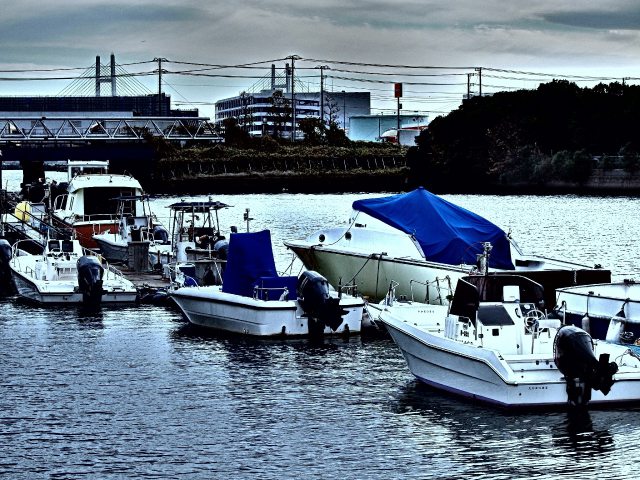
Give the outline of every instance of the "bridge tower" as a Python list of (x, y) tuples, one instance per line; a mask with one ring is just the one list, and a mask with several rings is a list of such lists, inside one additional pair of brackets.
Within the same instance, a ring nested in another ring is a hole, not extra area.
[(100, 59), (100, 56), (96, 56), (95, 73), (95, 96), (100, 98), (101, 94), (101, 83), (111, 83), (111, 96), (117, 96), (116, 83), (116, 71), (115, 54), (112, 53), (110, 57), (110, 74), (102, 76), (102, 67)]

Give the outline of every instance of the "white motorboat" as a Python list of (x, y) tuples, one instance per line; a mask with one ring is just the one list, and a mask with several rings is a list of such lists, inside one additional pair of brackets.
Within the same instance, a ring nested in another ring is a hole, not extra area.
[(133, 242), (147, 242), (150, 253), (154, 251), (155, 258), (169, 258), (171, 254), (171, 244), (167, 231), (152, 212), (149, 203), (149, 195), (139, 196), (121, 196), (114, 199), (118, 201), (117, 216), (119, 220), (117, 229), (108, 229), (98, 234), (94, 234), (93, 238), (99, 247), (102, 256), (110, 262), (127, 262), (129, 258), (129, 245)]
[(555, 311), (558, 317), (563, 319), (567, 323), (575, 325), (589, 332), (593, 338), (602, 339), (613, 342), (631, 343), (640, 341), (640, 284), (628, 279), (621, 282), (578, 286), (561, 288), (556, 291), (557, 296)]
[[(117, 212), (118, 204), (116, 198), (123, 196), (140, 197), (143, 193), (140, 183), (133, 177), (129, 175), (108, 173), (108, 161), (68, 161), (68, 185), (51, 186), (51, 193), (53, 204), (51, 211), (51, 218), (54, 227), (74, 232), (83, 247), (90, 248), (98, 248), (92, 236), (108, 230), (112, 232), (117, 231), (120, 219)], [(135, 212), (141, 211), (141, 207), (136, 207)]]
[(572, 325), (562, 325), (559, 319), (548, 319), (540, 309), (543, 304), (542, 286), (524, 277), (515, 275), (467, 276), (459, 280), (450, 307), (415, 303), (390, 299), (378, 308), (378, 320), (384, 324), (401, 351), (412, 374), (424, 383), (448, 392), (504, 407), (542, 407), (640, 402), (640, 356), (628, 347), (592, 339), (585, 331)]
[(9, 265), (17, 292), (21, 297), (42, 304), (58, 303), (71, 304), (82, 304), (94, 307), (104, 303), (132, 303), (137, 301), (137, 291), (134, 285), (119, 272), (108, 265), (103, 265), (96, 256), (82, 248), (78, 240), (48, 240), (41, 255), (29, 254), (19, 249), (20, 241), (13, 245), (11, 258)]
[(458, 279), (475, 272), (484, 272), (484, 265), (478, 264), (487, 260), (490, 272), (515, 273), (526, 276), (544, 285), (548, 307), (554, 306), (556, 288), (579, 284), (610, 282), (611, 272), (597, 265), (593, 267), (534, 255), (524, 255), (511, 236), (489, 221), (441, 198), (421, 187), (408, 193), (356, 201), (352, 204), (354, 212), (347, 225), (320, 230), (301, 240), (284, 241), (285, 245), (295, 253), (307, 269), (318, 271), (333, 284), (357, 284), (358, 292), (374, 300), (383, 299), (392, 281), (398, 282), (397, 294), (421, 299), (427, 303), (447, 305)]
[(278, 276), (276, 272), (269, 231), (246, 233), (232, 233), (229, 244), (228, 258), (222, 286), (182, 287), (169, 292), (190, 323), (223, 331), (258, 336), (285, 336), (358, 333), (361, 329), (364, 304), (362, 299), (330, 291), (327, 281), (315, 272), (305, 271), (299, 278), (294, 276)]

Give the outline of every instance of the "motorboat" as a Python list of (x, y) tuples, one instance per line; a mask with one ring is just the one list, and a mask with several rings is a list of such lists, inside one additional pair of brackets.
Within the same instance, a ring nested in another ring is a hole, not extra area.
[(558, 289), (555, 310), (556, 315), (567, 323), (575, 325), (589, 332), (593, 338), (604, 339), (611, 342), (630, 343), (640, 342), (640, 285), (631, 279), (626, 279), (620, 282), (577, 286)]
[[(182, 281), (191, 279), (194, 283), (203, 286), (217, 284), (221, 284), (227, 256), (228, 244), (228, 239), (220, 230), (219, 211), (231, 207), (227, 204), (210, 199), (206, 201), (181, 201), (169, 205), (170, 221), (169, 239), (171, 244), (170, 252), (150, 246), (149, 253), (153, 265), (161, 265), (168, 270), (167, 276), (172, 281)], [(250, 219), (245, 211), (245, 218), (248, 232)], [(236, 227), (232, 227), (232, 231), (237, 231)]]
[[(86, 248), (97, 248), (98, 245), (92, 236), (107, 231), (114, 232), (118, 230), (120, 218), (118, 214), (118, 198), (123, 196), (138, 197), (144, 195), (140, 182), (130, 175), (108, 173), (108, 161), (68, 161), (68, 183), (50, 186), (52, 202), (51, 213), (51, 219), (54, 227), (73, 233), (79, 240), (82, 246)], [(141, 210), (141, 206), (136, 206), (128, 213), (135, 215)]]
[(419, 380), (435, 388), (468, 398), (507, 408), (578, 406), (640, 402), (640, 356), (631, 348), (594, 339), (585, 331), (573, 325), (562, 325), (559, 319), (548, 318), (543, 311), (544, 299), (542, 287), (528, 278), (516, 275), (479, 275), (459, 278), (451, 304), (447, 306), (422, 304), (389, 296), (378, 309), (377, 318), (386, 328), (402, 353), (412, 374)]
[(302, 240), (291, 240), (283, 242), (302, 262), (307, 269), (318, 271), (333, 284), (356, 284), (359, 292), (373, 301), (382, 300), (392, 280), (398, 283), (397, 294), (420, 299), (426, 303), (446, 305), (450, 300), (458, 278), (474, 273), (483, 273), (486, 264), (491, 272), (516, 273), (532, 279), (544, 286), (548, 308), (554, 305), (556, 288), (574, 285), (611, 282), (611, 272), (598, 265), (590, 266), (523, 253), (512, 236), (482, 217), (437, 196), (421, 187), (410, 192), (390, 196), (357, 200), (352, 205), (353, 213), (347, 225), (318, 230)]
[(222, 285), (182, 287), (172, 290), (169, 294), (192, 324), (222, 331), (255, 336), (306, 336), (360, 333), (364, 304), (363, 300), (344, 293), (332, 291), (326, 279), (316, 272), (306, 271), (299, 276), (279, 276), (276, 272), (269, 229), (257, 232), (231, 233), (230, 238), (227, 263)]
[(113, 232), (108, 229), (92, 236), (99, 248), (102, 256), (110, 262), (117, 262), (126, 263), (129, 258), (130, 243), (135, 242), (146, 242), (149, 250), (154, 252), (155, 258), (169, 258), (171, 253), (171, 245), (168, 232), (152, 212), (150, 206), (150, 198), (147, 194), (139, 196), (121, 196), (114, 199), (118, 201), (117, 215), (119, 219), (118, 226)]
[(46, 243), (42, 254), (36, 255), (28, 253), (20, 249), (20, 242), (16, 242), (12, 248), (12, 254), (9, 265), (18, 295), (28, 300), (43, 304), (80, 304), (92, 307), (96, 307), (106, 303), (134, 303), (137, 299), (137, 291), (134, 285), (115, 269), (107, 264), (103, 264), (95, 254), (82, 248), (78, 239), (64, 240), (49, 239)]

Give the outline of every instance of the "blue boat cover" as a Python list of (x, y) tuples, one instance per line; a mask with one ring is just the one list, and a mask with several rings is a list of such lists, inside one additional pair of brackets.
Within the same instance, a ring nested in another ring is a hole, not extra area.
[(490, 257), (489, 265), (494, 268), (511, 270), (515, 269), (511, 258), (510, 244), (504, 231), (489, 221), (465, 209), (447, 201), (431, 193), (421, 186), (412, 192), (385, 197), (358, 200), (352, 203), (353, 209), (367, 214), (391, 226), (415, 237), (422, 249), (427, 260), (453, 265), (462, 264), (475, 264), (477, 260), (476, 255), (483, 252), (482, 242), (490, 242), (493, 247)]
[(227, 262), (224, 272), (222, 291), (252, 298), (254, 286), (261, 277), (277, 277), (277, 273), (274, 260), (269, 229), (257, 232), (243, 233), (232, 233), (230, 237)]

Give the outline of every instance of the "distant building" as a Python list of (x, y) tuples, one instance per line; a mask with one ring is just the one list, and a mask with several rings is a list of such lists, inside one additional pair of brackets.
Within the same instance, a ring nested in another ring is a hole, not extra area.
[[(299, 124), (302, 119), (323, 117), (326, 122), (333, 121), (342, 129), (349, 125), (349, 119), (354, 115), (365, 115), (370, 113), (370, 92), (322, 92), (324, 93), (305, 91), (306, 85), (296, 80), (292, 95), (292, 84), (289, 66), (286, 66), (284, 75), (277, 75), (273, 64), (271, 74), (252, 86), (249, 92), (244, 92), (237, 96), (219, 100), (215, 104), (215, 124), (221, 127), (225, 119), (233, 118), (252, 136), (270, 135), (290, 139), (295, 125), (297, 139), (302, 139), (302, 133), (299, 129)], [(292, 96), (295, 102), (295, 124), (293, 121)], [(324, 106), (324, 115), (320, 114)]]
[(60, 97), (48, 96), (0, 97), (0, 115), (20, 113), (30, 116), (64, 115), (77, 115), (83, 113), (113, 112), (123, 116), (197, 116), (197, 110), (183, 111), (172, 110), (170, 96), (163, 93), (159, 98), (156, 94), (140, 96), (64, 96)]
[[(357, 141), (363, 141), (380, 142), (387, 141), (398, 142), (398, 136), (397, 128), (398, 124), (398, 115), (358, 115), (350, 118), (349, 139)], [(423, 115), (413, 114), (414, 115), (400, 114), (400, 144), (407, 145), (413, 145), (412, 141), (428, 123), (428, 117)]]

